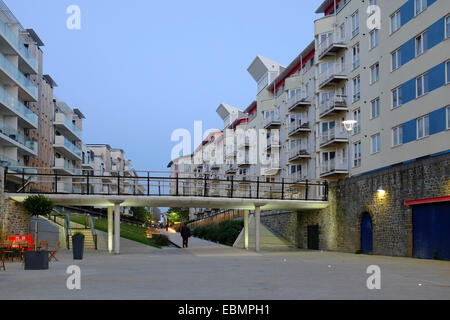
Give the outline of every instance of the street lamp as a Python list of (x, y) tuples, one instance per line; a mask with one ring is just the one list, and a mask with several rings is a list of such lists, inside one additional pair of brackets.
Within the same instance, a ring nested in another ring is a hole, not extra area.
[(342, 122), (346, 131), (347, 131), (348, 137), (348, 176), (350, 177), (351, 164), (350, 155), (350, 133), (354, 130), (355, 126), (358, 122), (359, 121), (353, 120), (346, 120)]

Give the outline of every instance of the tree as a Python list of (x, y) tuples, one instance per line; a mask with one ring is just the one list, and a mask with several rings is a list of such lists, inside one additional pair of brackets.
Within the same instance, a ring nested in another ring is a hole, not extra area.
[(168, 218), (169, 223), (185, 222), (189, 220), (189, 209), (187, 208), (172, 208), (168, 210), (169, 217)]
[(150, 219), (150, 215), (148, 211), (143, 207), (132, 207), (130, 210), (134, 218), (135, 219), (142, 222), (146, 222)]
[(22, 204), (27, 213), (31, 215), (36, 217), (35, 226), (35, 250), (37, 250), (38, 240), (38, 228), (39, 216), (43, 216), (48, 215), (53, 211), (54, 205), (52, 200), (47, 198), (42, 195), (37, 195), (33, 196), (30, 196), (26, 198)]

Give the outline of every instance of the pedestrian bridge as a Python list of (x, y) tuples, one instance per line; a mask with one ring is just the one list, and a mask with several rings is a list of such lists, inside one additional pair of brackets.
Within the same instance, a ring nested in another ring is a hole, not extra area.
[[(166, 173), (146, 171), (135, 172), (131, 174), (117, 171), (98, 174), (92, 174), (88, 171), (84, 174), (80, 174), (32, 168), (5, 168), (4, 177), (5, 198), (20, 202), (24, 201), (27, 196), (34, 194), (42, 194), (53, 200), (55, 205), (64, 206), (91, 206), (108, 208), (108, 245), (110, 252), (120, 253), (120, 247), (120, 207), (175, 207), (198, 208), (236, 209), (245, 210), (244, 221), (245, 228), (248, 228), (248, 210), (255, 210), (255, 219), (259, 222), (261, 211), (276, 210), (285, 210), (298, 211), (322, 209), (328, 207), (328, 183), (320, 181), (282, 179), (279, 181), (268, 181), (259, 177), (242, 179), (212, 177), (205, 175), (194, 177), (177, 173)], [(259, 223), (256, 223), (256, 247), (259, 252)], [(113, 245), (113, 229), (118, 230), (114, 235)]]

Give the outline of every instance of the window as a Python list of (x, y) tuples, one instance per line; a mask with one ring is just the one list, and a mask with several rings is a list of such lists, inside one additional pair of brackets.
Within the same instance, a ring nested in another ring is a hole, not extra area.
[(379, 80), (379, 73), (380, 69), (379, 67), (379, 63), (377, 63), (371, 67), (371, 85)]
[(361, 166), (361, 143), (360, 141), (358, 142), (353, 144), (354, 155), (353, 159), (354, 159), (353, 163), (353, 167), (357, 167)]
[(446, 62), (446, 83), (450, 83), (450, 60)]
[(403, 144), (403, 130), (402, 126), (397, 126), (399, 127), (393, 128), (393, 145), (394, 147)]
[(427, 0), (415, 0), (415, 14), (417, 15), (421, 13), (421, 12), (427, 8)]
[(450, 129), (450, 106), (449, 106), (446, 108), (447, 112), (447, 129)]
[(450, 37), (450, 16), (448, 16), (445, 18), (446, 32), (446, 37)]
[(401, 26), (401, 17), (400, 10), (396, 11), (391, 17), (391, 33), (393, 33), (398, 30)]
[(357, 121), (354, 128), (353, 133), (354, 134), (360, 133), (361, 129), (361, 113), (360, 109), (358, 109), (353, 112), (353, 119)]
[(428, 73), (422, 75), (417, 78), (416, 79), (416, 96), (417, 98), (422, 96), (429, 91), (428, 84)]
[(380, 99), (378, 98), (371, 102), (371, 118), (373, 119), (379, 117), (380, 113)]
[(401, 60), (400, 59), (400, 49), (397, 49), (397, 50), (392, 53), (391, 52), (392, 60), (392, 72), (400, 67)]
[(377, 134), (371, 137), (371, 148), (372, 154), (374, 154), (380, 152), (380, 134)]
[(428, 34), (427, 31), (423, 32), (423, 33), (416, 37), (415, 45), (416, 49), (416, 57), (424, 53), (424, 44), (427, 43), (427, 38)]
[(379, 29), (375, 29), (370, 32), (370, 49), (372, 49), (376, 47), (378, 45), (379, 41)]
[(354, 37), (359, 34), (359, 11), (357, 10), (352, 16), (352, 37)]
[[(378, 4), (378, 0), (370, 0), (369, 2), (369, 6), (377, 6)], [(371, 10), (369, 14), (369, 16), (375, 13), (375, 10)]]
[(359, 75), (353, 79), (353, 102), (355, 102), (359, 100), (360, 98), (360, 75)]
[(417, 139), (420, 139), (428, 136), (429, 134), (429, 115), (427, 115), (423, 117), (417, 119)]
[(355, 69), (359, 67), (360, 65), (360, 47), (358, 42), (353, 48), (352, 53), (353, 53), (352, 58), (353, 56), (353, 69)]
[(402, 104), (402, 100), (401, 87), (397, 87), (399, 88), (395, 88), (392, 92), (393, 109), (398, 107)]

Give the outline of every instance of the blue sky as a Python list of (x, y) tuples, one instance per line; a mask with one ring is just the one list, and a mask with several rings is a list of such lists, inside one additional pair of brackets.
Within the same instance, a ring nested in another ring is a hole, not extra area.
[[(4, 0), (25, 28), (33, 28), (45, 44), (44, 73), (50, 74), (58, 84), (54, 95), (85, 113), (83, 136), (84, 143), (106, 143), (116, 148), (123, 148), (137, 170), (166, 170), (174, 143), (170, 141), (171, 132), (178, 128), (185, 128), (193, 132), (194, 120), (203, 120), (204, 129), (222, 127), (222, 123), (215, 111), (221, 101), (243, 109), (255, 98), (256, 84), (246, 70), (256, 55), (260, 54), (286, 65), (294, 58), (313, 40), (314, 20), (320, 17), (314, 13), (322, 0), (302, 1), (297, 0), (265, 1), (208, 0), (174, 1), (133, 0), (126, 1), (105, 0)], [(81, 30), (66, 29), (66, 8), (71, 5), (78, 5), (81, 9)]]

